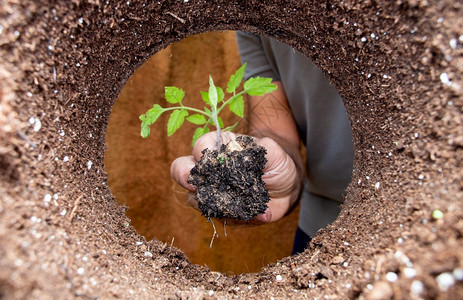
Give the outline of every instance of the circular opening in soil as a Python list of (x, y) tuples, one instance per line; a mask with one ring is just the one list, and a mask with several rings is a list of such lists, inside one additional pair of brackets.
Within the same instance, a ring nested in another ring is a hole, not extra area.
[[(185, 125), (169, 138), (166, 131), (168, 116), (164, 113), (152, 127), (150, 137), (146, 139), (140, 138), (140, 123), (138, 116), (157, 103), (165, 107), (164, 86), (176, 86), (185, 90), (185, 98), (189, 106), (200, 107), (202, 102), (199, 91), (207, 91), (209, 74), (213, 77), (216, 86), (225, 87), (229, 78), (241, 65), (234, 31), (213, 32), (192, 36), (171, 45), (155, 54), (132, 75), (124, 87), (113, 107), (106, 133), (107, 149), (105, 156), (105, 168), (109, 175), (109, 186), (119, 204), (128, 207), (127, 214), (136, 230), (148, 240), (155, 238), (163, 242), (174, 245), (183, 251), (193, 264), (206, 265), (213, 271), (235, 274), (256, 272), (269, 263), (290, 255), (293, 245), (294, 234), (298, 225), (299, 205), (288, 215), (280, 221), (262, 226), (227, 226), (223, 228), (216, 223), (218, 234), (210, 248), (211, 240), (214, 231), (212, 225), (197, 211), (186, 204), (186, 192), (170, 178), (170, 164), (177, 157), (191, 154), (191, 138), (196, 128), (190, 124)], [(239, 119), (229, 112), (223, 116), (224, 123), (233, 124)], [(236, 131), (245, 133), (247, 129), (246, 117), (240, 124)], [(282, 113), (275, 110), (271, 113)]]

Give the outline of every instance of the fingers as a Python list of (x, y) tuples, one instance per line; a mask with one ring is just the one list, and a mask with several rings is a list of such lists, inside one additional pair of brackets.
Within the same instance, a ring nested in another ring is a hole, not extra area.
[(195, 191), (195, 187), (187, 182), (191, 170), (195, 165), (195, 161), (192, 156), (184, 156), (176, 159), (172, 163), (170, 168), (171, 176), (176, 182), (186, 189), (190, 191)]
[(266, 148), (267, 150), (266, 159), (267, 157), (267, 163), (263, 171), (264, 173), (262, 178), (265, 182), (271, 198), (282, 198), (291, 194), (298, 182), (298, 175), (295, 163), (283, 148), (271, 138), (263, 138), (259, 139), (255, 138), (256, 143)]

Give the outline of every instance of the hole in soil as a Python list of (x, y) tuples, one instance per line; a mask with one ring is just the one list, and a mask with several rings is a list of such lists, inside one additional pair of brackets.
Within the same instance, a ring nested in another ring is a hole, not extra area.
[[(229, 76), (241, 65), (234, 31), (227, 32), (213, 32), (192, 36), (171, 45), (154, 55), (140, 67), (127, 82), (113, 107), (106, 133), (108, 149), (105, 155), (105, 166), (109, 176), (109, 185), (119, 204), (129, 207), (127, 214), (136, 230), (148, 240), (155, 238), (180, 248), (194, 264), (207, 265), (211, 270), (234, 274), (256, 272), (269, 263), (290, 255), (293, 245), (294, 233), (298, 225), (299, 205), (290, 214), (280, 221), (263, 226), (226, 226), (227, 237), (222, 228), (216, 223), (219, 235), (214, 241), (212, 249), (209, 247), (213, 231), (211, 224), (197, 211), (186, 205), (186, 191), (174, 183), (170, 176), (170, 164), (176, 157), (191, 154), (191, 138), (196, 127), (187, 125), (168, 138), (166, 134), (167, 115), (161, 116), (152, 129), (150, 137), (144, 140), (140, 136), (140, 123), (138, 117), (155, 103), (165, 105), (164, 94), (164, 86), (177, 86), (185, 90), (188, 101), (197, 101), (197, 105), (189, 103), (193, 106), (201, 105), (199, 90), (208, 91), (208, 75), (212, 75), (217, 86), (226, 87)], [(224, 121), (232, 125), (237, 119), (233, 114), (224, 115)], [(242, 122), (238, 131), (246, 132), (246, 122)]]

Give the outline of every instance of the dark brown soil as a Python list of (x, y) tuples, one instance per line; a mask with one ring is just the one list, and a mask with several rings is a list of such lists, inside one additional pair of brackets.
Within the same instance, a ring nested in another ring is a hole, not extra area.
[(238, 220), (249, 221), (259, 214), (263, 214), (267, 208), (267, 203), (271, 200), (262, 178), (263, 170), (267, 162), (265, 148), (256, 144), (251, 137), (243, 135), (236, 138), (236, 141), (231, 141), (226, 145), (222, 145), (220, 151), (206, 149), (202, 151), (203, 155), (191, 171), (188, 182), (196, 187), (195, 198), (198, 202), (198, 208), (209, 221), (213, 218), (228, 218)]
[[(0, 5), (0, 115), (0, 295), (5, 298), (209, 298), (275, 298), (454, 299), (462, 298), (463, 240), (463, 109), (463, 33), (462, 4), (458, 1), (197, 1), (57, 1), (3, 1)], [(103, 163), (106, 124), (114, 101), (131, 73), (154, 53), (187, 36), (208, 31), (238, 29), (269, 35), (298, 49), (312, 59), (328, 76), (343, 97), (352, 125), (355, 151), (354, 174), (340, 216), (331, 226), (319, 232), (305, 252), (264, 267), (259, 273), (228, 276), (191, 263), (181, 251), (157, 240), (147, 241), (135, 232), (123, 208), (117, 204), (108, 188)], [(439, 208), (445, 215), (436, 220), (431, 213)]]

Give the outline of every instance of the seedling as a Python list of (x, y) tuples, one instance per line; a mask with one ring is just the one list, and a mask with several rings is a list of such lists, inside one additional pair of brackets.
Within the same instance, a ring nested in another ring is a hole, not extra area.
[(226, 106), (230, 111), (241, 118), (244, 118), (244, 94), (255, 96), (260, 96), (271, 92), (277, 89), (276, 85), (271, 83), (272, 79), (263, 77), (254, 77), (245, 81), (243, 85), (243, 90), (237, 91), (243, 81), (246, 63), (231, 75), (227, 85), (226, 92), (230, 94), (229, 98), (225, 101), (225, 94), (223, 89), (215, 86), (212, 77), (209, 75), (209, 92), (201, 91), (201, 96), (206, 105), (203, 110), (183, 105), (183, 99), (185, 95), (184, 90), (174, 86), (169, 86), (165, 87), (165, 97), (166, 101), (177, 106), (170, 107), (166, 107), (156, 104), (144, 114), (140, 115), (141, 125), (141, 136), (146, 139), (150, 134), (150, 126), (157, 121), (160, 116), (165, 112), (172, 111), (168, 120), (167, 127), (167, 133), (169, 137), (176, 132), (184, 123), (185, 119), (191, 123), (200, 126), (194, 133), (192, 141), (192, 145), (203, 135), (211, 130), (208, 126), (215, 126), (217, 134), (217, 150), (221, 149), (221, 130), (230, 131), (236, 127), (239, 121), (233, 125), (224, 128), (223, 122), (219, 115)]

